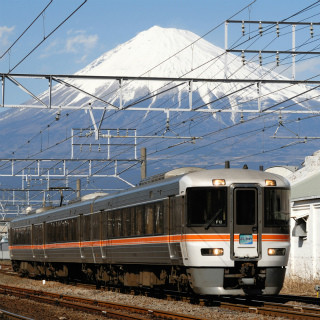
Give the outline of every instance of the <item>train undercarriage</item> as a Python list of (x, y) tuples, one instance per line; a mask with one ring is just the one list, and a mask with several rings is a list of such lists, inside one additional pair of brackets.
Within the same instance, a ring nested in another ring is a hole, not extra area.
[(198, 294), (211, 295), (250, 294), (277, 294), (281, 289), (285, 273), (285, 268), (258, 268), (255, 262), (236, 262), (235, 267), (231, 268), (189, 268), (178, 266), (157, 266), (135, 265), (90, 264), (82, 263), (46, 263), (22, 261), (12, 261), (13, 269), (22, 276), (45, 279), (49, 279), (61, 281), (78, 281), (95, 284), (99, 287), (134, 288), (132, 289), (144, 288), (172, 290), (185, 293), (194, 292)]

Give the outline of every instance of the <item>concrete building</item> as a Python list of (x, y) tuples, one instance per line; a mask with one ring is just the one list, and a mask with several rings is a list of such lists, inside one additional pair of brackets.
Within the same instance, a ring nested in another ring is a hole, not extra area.
[(320, 279), (320, 172), (319, 172), (302, 180), (292, 185), (291, 198), (291, 250), (289, 262), (288, 275), (297, 276), (306, 279)]
[(291, 182), (291, 249), (288, 268), (287, 275), (307, 280), (320, 278), (320, 151), (317, 151), (311, 156), (306, 157), (301, 169), (295, 171), (287, 167), (280, 169), (276, 167), (267, 170), (284, 176)]

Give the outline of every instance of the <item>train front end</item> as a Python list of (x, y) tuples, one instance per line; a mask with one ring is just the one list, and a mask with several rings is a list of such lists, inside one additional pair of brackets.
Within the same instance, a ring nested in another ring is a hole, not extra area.
[(225, 170), (210, 170), (184, 176), (180, 182), (180, 192), (185, 195), (185, 218), (182, 246), (183, 259), (192, 289), (198, 294), (209, 295), (278, 294), (283, 285), (290, 248), (290, 236), (289, 232), (290, 210), (289, 204), (290, 188), (289, 183), (282, 177), (264, 172), (240, 169), (229, 169)]

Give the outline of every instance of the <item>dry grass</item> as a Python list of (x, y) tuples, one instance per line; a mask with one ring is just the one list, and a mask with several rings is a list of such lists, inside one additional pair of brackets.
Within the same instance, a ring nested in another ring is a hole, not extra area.
[[(317, 293), (315, 289), (315, 285), (320, 285), (320, 278), (317, 282), (317, 280), (307, 280), (297, 277), (286, 277), (284, 283), (283, 287), (280, 293), (281, 294), (303, 295), (307, 296), (311, 296), (316, 297)], [(320, 292), (319, 295), (320, 297)]]

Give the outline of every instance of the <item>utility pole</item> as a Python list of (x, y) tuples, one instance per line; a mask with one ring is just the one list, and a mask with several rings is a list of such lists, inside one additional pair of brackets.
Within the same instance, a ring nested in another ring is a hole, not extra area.
[(146, 161), (147, 163), (146, 152), (146, 148), (141, 148), (141, 180), (142, 180), (146, 178), (147, 169), (146, 165), (147, 167)]

